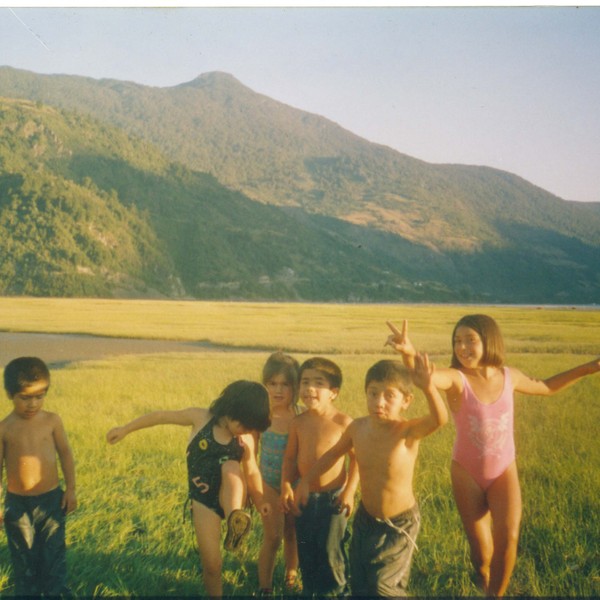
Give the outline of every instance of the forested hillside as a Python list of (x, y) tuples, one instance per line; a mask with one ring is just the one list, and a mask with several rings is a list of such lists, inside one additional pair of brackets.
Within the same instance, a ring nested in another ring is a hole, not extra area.
[(156, 296), (214, 298), (252, 298), (341, 300), (373, 298), (392, 299), (400, 285), (416, 298), (423, 297), (423, 291), (409, 283), (387, 256), (362, 249), (335, 219), (323, 223), (311, 216), (286, 214), (282, 209), (257, 203), (220, 185), (213, 177), (167, 161), (153, 146), (85, 117), (25, 101), (0, 99), (0, 293), (61, 296)]
[[(123, 224), (123, 249), (127, 230), (131, 236), (129, 256), (110, 250), (118, 264), (102, 271), (100, 255), (84, 254), (97, 268), (81, 260), (74, 250), (61, 255), (64, 265), (77, 265), (75, 293), (106, 294), (136, 293), (179, 294), (193, 297), (328, 300), (407, 300), (589, 303), (600, 298), (600, 212), (597, 206), (565, 202), (511, 174), (484, 167), (428, 164), (362, 139), (327, 120), (280, 103), (249, 90), (228, 74), (211, 73), (174, 88), (151, 88), (131, 83), (69, 76), (44, 76), (4, 67), (0, 69), (0, 95), (33, 100), (27, 109), (43, 121), (55, 105), (72, 137), (56, 134), (63, 153), (49, 161), (36, 144), (35, 133), (2, 142), (7, 154), (0, 166), (2, 216), (10, 204), (4, 191), (10, 189), (12, 198), (28, 196), (34, 171), (38, 198), (42, 178), (53, 175), (73, 198), (91, 195), (116, 219), (136, 221), (138, 234)], [(39, 275), (28, 277), (33, 263), (21, 260), (11, 281), (30, 280), (30, 288), (2, 283), (5, 293), (57, 293), (49, 283), (35, 291)], [(10, 167), (10, 145), (25, 140), (29, 145), (21, 151), (29, 166)], [(67, 235), (76, 241), (77, 221), (76, 217)], [(12, 238), (15, 218), (4, 226)], [(11, 177), (23, 177), (20, 189)], [(154, 275), (145, 268), (152, 263)]]

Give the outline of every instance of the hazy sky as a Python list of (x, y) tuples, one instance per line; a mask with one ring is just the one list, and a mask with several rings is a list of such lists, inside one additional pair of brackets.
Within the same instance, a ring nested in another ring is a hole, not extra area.
[(125, 80), (163, 88), (188, 81), (203, 73), (216, 70), (231, 73), (243, 84), (274, 99), (328, 118), (364, 138), (426, 161), (486, 165), (510, 171), (565, 199), (600, 202), (600, 7), (492, 8), (312, 7), (252, 8), (8, 8), (0, 5), (0, 64), (42, 73), (59, 73)]

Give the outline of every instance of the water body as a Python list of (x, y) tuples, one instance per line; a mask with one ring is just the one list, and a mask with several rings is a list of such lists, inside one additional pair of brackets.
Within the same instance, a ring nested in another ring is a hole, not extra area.
[(158, 354), (176, 352), (182, 353), (197, 352), (205, 352), (211, 350), (228, 350), (222, 347), (205, 342), (196, 342), (115, 338), (88, 335), (70, 334), (24, 333), (0, 332), (0, 366), (4, 367), (11, 359), (21, 356), (37, 356), (43, 360), (52, 368), (59, 368), (73, 362), (102, 359), (107, 357), (131, 354)]

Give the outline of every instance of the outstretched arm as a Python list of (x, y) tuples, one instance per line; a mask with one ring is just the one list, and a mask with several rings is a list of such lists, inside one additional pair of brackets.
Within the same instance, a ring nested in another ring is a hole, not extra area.
[(515, 391), (526, 394), (548, 396), (553, 395), (586, 376), (600, 372), (600, 357), (596, 359), (555, 375), (543, 380), (532, 378), (526, 375), (517, 369), (511, 368), (511, 374), (513, 381)]
[(208, 412), (206, 409), (194, 408), (190, 408), (177, 411), (157, 411), (143, 415), (122, 426), (111, 429), (107, 434), (107, 441), (111, 444), (117, 443), (130, 433), (145, 428), (161, 425), (171, 424), (185, 426), (197, 426), (202, 420), (207, 420)]
[(424, 393), (428, 402), (429, 414), (419, 419), (415, 420), (410, 432), (411, 437), (418, 439), (422, 438), (432, 433), (447, 423), (448, 419), (448, 412), (444, 401), (434, 384), (434, 378), (435, 368), (434, 364), (430, 362), (427, 354), (418, 353), (415, 357), (415, 368), (412, 373), (412, 378), (415, 385), (421, 389)]

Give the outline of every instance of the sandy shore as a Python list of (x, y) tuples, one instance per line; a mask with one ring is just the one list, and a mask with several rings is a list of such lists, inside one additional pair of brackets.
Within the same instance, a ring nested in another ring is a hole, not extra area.
[(160, 340), (147, 340), (101, 337), (85, 335), (63, 334), (21, 333), (0, 332), (0, 364), (3, 368), (13, 358), (21, 356), (37, 356), (41, 358), (52, 368), (58, 368), (72, 362), (97, 359), (127, 354), (147, 354), (177, 352), (204, 352), (208, 350), (222, 350), (222, 348), (201, 342), (184, 342)]

